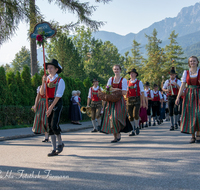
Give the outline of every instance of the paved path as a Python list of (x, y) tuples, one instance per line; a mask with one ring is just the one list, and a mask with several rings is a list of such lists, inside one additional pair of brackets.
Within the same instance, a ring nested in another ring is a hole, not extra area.
[(0, 141), (0, 189), (4, 190), (27, 190), (31, 189), (38, 190), (60, 190), (64, 189), (75, 190), (144, 190), (184, 190), (189, 189), (200, 190), (200, 144), (189, 144), (190, 135), (182, 134), (178, 131), (169, 132), (169, 122), (162, 125), (148, 128), (142, 130), (140, 136), (130, 137), (126, 134), (122, 133), (122, 139), (119, 143), (111, 144), (112, 136), (99, 133), (92, 134), (89, 129), (73, 132), (63, 133), (62, 137), (65, 144), (63, 152), (59, 156), (48, 158), (47, 154), (51, 149), (50, 143), (41, 143), (43, 137), (39, 136), (5, 141)]

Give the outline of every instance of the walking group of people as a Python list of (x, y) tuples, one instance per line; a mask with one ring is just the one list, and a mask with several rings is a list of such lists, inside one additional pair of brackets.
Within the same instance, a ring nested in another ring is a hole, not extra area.
[[(150, 83), (146, 81), (144, 89), (142, 81), (138, 80), (138, 73), (135, 68), (129, 72), (130, 78), (128, 81), (124, 78), (120, 76), (121, 70), (120, 65), (114, 65), (113, 67), (114, 77), (109, 78), (107, 85), (112, 87), (110, 92), (121, 91), (118, 102), (102, 101), (98, 95), (98, 91), (103, 91), (99, 86), (97, 78), (93, 80), (93, 85), (89, 90), (87, 103), (87, 107), (91, 107), (91, 119), (94, 128), (92, 132), (96, 132), (98, 131), (109, 134), (109, 133), (113, 134), (114, 138), (110, 143), (115, 143), (121, 141), (121, 132), (130, 132), (129, 136), (139, 135), (141, 128), (150, 126), (162, 123), (164, 119), (168, 120), (170, 116), (171, 126), (169, 131), (172, 131), (180, 126), (181, 133), (193, 134), (190, 143), (200, 143), (200, 104), (199, 100), (200, 96), (200, 72), (198, 66), (199, 62), (197, 57), (191, 56), (188, 61), (189, 70), (184, 71), (181, 81), (177, 78), (177, 74), (173, 67), (170, 72), (170, 78), (165, 81), (162, 89), (158, 90), (158, 84), (153, 84), (153, 90), (150, 89)], [(46, 138), (47, 140), (50, 134), (53, 151), (47, 155), (50, 156), (55, 156), (62, 152), (64, 145), (61, 138), (61, 130), (59, 126), (59, 119), (62, 108), (62, 98), (65, 88), (64, 81), (57, 75), (62, 71), (62, 67), (58, 63), (54, 58), (51, 62), (46, 64), (49, 75), (47, 78), (45, 75), (42, 79), (42, 84), (38, 89), (38, 94), (33, 109), (36, 111), (33, 128), (33, 132), (38, 133), (44, 132), (48, 133)], [(78, 97), (77, 91), (73, 91), (71, 101), (71, 112), (79, 110), (79, 114), (75, 114), (75, 118), (71, 118), (73, 123), (77, 123), (81, 120), (80, 105), (80, 100)], [(48, 109), (45, 105), (45, 94), (47, 94), (48, 102)], [(56, 149), (56, 137), (58, 141), (58, 146)], [(100, 116), (103, 111), (102, 117)], [(153, 125), (152, 122), (152, 116), (153, 118)], [(45, 81), (47, 84), (45, 87)]]

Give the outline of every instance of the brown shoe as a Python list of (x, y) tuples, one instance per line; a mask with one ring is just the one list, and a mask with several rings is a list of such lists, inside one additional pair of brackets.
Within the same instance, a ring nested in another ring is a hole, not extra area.
[(190, 143), (195, 143), (195, 139), (196, 141), (195, 137), (192, 137), (190, 141)]

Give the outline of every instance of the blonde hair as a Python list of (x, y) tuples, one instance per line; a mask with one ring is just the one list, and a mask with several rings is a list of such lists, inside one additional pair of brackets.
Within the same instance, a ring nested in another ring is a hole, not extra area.
[[(191, 67), (189, 62), (191, 58), (193, 58), (197, 60), (197, 64), (198, 62), (199, 64), (199, 61), (197, 57), (195, 56), (191, 56), (190, 58), (189, 56), (188, 63), (189, 69)], [(198, 64), (197, 65), (198, 68)]]

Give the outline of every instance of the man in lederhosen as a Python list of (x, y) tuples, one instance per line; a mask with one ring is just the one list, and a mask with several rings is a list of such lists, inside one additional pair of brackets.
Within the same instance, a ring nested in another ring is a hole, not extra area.
[[(153, 97), (153, 92), (150, 88), (150, 86), (149, 82), (146, 82), (145, 86), (145, 90), (147, 94), (148, 100), (148, 106), (147, 113), (149, 124), (150, 127), (151, 125), (151, 116), (152, 106), (152, 102), (154, 95)], [(144, 127), (148, 127), (148, 125), (146, 121), (146, 126)]]
[(135, 130), (137, 135), (139, 134), (139, 116), (140, 106), (141, 108), (144, 104), (144, 90), (142, 81), (140, 81), (136, 78), (138, 75), (136, 69), (132, 69), (129, 73), (131, 78), (128, 82), (127, 96), (128, 98), (127, 105), (128, 109), (129, 119), (132, 125), (133, 129), (132, 133), (129, 134), (129, 136), (134, 136), (135, 134)]
[[(97, 79), (93, 79), (93, 88), (92, 86), (89, 90), (87, 103), (87, 107), (89, 107), (89, 104), (91, 108), (91, 116), (92, 114), (91, 118), (93, 127), (94, 127), (92, 131), (90, 132), (97, 132), (98, 130), (98, 126), (100, 126), (101, 122), (100, 114), (101, 112), (102, 106), (102, 102), (100, 98), (98, 96), (98, 91), (103, 89), (98, 86), (99, 82)], [(95, 118), (96, 119), (97, 119), (98, 125), (97, 127), (96, 122)], [(90, 101), (91, 101), (91, 105), (90, 105)]]
[[(178, 107), (179, 106), (175, 105), (175, 101), (178, 94), (179, 89), (181, 85), (181, 81), (180, 80), (176, 78), (177, 73), (175, 71), (173, 66), (170, 72), (170, 79), (165, 81), (163, 88), (163, 91), (167, 92), (168, 96), (168, 104), (169, 112), (171, 123), (170, 131), (175, 130), (173, 129), (178, 129)], [(175, 124), (174, 121), (174, 116), (175, 118)]]
[(160, 115), (160, 110), (163, 106), (163, 98), (160, 91), (158, 89), (158, 85), (156, 84), (154, 84), (154, 88), (153, 93), (154, 97), (152, 101), (152, 105), (153, 119), (153, 126), (157, 125), (155, 124), (156, 118), (157, 116), (157, 121), (158, 125), (161, 124), (159, 117)]

